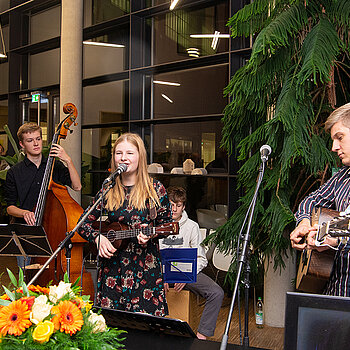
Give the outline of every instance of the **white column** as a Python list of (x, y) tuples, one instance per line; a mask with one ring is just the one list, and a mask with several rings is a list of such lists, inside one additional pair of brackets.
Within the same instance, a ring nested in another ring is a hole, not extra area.
[[(67, 103), (72, 103), (76, 106), (78, 111), (77, 126), (72, 126), (73, 134), (68, 133), (67, 139), (62, 141), (62, 145), (72, 159), (79, 174), (81, 174), (81, 149), (82, 99), (82, 73), (83, 59), (82, 55), (83, 25), (83, 0), (61, 0), (61, 54), (60, 77), (60, 106), (61, 120), (68, 116), (63, 113), (63, 106)], [(80, 203), (81, 194), (70, 190), (72, 197)]]

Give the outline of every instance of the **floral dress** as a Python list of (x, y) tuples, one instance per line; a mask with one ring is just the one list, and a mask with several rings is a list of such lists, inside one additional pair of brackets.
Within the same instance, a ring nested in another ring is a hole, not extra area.
[[(130, 239), (128, 243), (119, 248), (111, 259), (101, 258), (101, 266), (98, 276), (98, 283), (97, 304), (102, 307), (152, 314), (158, 316), (164, 316), (168, 314), (168, 309), (165, 297), (159, 249), (158, 238), (150, 239), (145, 247), (141, 246), (136, 237)], [(108, 218), (110, 222), (118, 221), (122, 224), (126, 224), (133, 229), (139, 229), (143, 223), (152, 226), (157, 226), (172, 221), (171, 208), (164, 186), (158, 181), (154, 179), (153, 184), (160, 201), (160, 207), (156, 207), (158, 216), (152, 221), (149, 214), (149, 202), (146, 200), (146, 209), (138, 210), (128, 204), (132, 186), (125, 188), (126, 199), (121, 207), (115, 211), (108, 212)], [(100, 204), (87, 218), (79, 230), (79, 234), (87, 240), (94, 241), (98, 232), (92, 227), (92, 223), (100, 217)]]

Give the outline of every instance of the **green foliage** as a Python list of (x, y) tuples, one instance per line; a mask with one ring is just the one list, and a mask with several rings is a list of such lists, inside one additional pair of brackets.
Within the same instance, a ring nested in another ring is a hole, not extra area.
[[(350, 5), (349, 0), (310, 0), (306, 1), (278, 0), (256, 0), (233, 15), (228, 23), (233, 37), (254, 35), (254, 43), (249, 61), (234, 74), (225, 90), (231, 101), (225, 108), (223, 122), (222, 146), (231, 154), (235, 154), (241, 165), (238, 175), (238, 189), (244, 192), (237, 209), (227, 223), (208, 238), (206, 242), (214, 242), (222, 252), (235, 252), (238, 234), (254, 192), (260, 161), (258, 150), (262, 144), (269, 144), (273, 149), (258, 196), (251, 230), (252, 254), (252, 272), (256, 271), (266, 255), (275, 253), (274, 268), (284, 267), (283, 259), (290, 252), (289, 233), (295, 225), (294, 213), (300, 200), (308, 193), (318, 187), (330, 174), (329, 169), (337, 164), (336, 158), (330, 150), (331, 140), (323, 128), (325, 121), (331, 111), (350, 100), (350, 61), (349, 57)], [(237, 264), (235, 260), (230, 268), (234, 271)]]

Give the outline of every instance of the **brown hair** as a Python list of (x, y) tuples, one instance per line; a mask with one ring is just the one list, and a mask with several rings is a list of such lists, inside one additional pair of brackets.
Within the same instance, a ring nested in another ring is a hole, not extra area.
[(185, 205), (187, 200), (187, 196), (186, 191), (183, 187), (172, 186), (167, 189), (167, 191), (169, 200), (175, 203), (181, 202)]
[[(137, 148), (139, 154), (139, 158), (136, 182), (130, 194), (130, 205), (139, 210), (145, 208), (145, 204), (147, 199), (151, 200), (154, 204), (159, 206), (160, 204), (158, 196), (154, 188), (152, 179), (149, 176), (147, 170), (147, 155), (143, 141), (138, 134), (130, 133), (124, 133), (116, 141), (112, 149), (111, 170), (112, 174), (117, 168), (115, 161), (115, 150), (117, 145), (125, 141), (129, 142)], [(107, 195), (107, 203), (106, 208), (111, 211), (119, 208), (123, 203), (125, 199), (125, 192), (120, 177), (117, 177), (115, 186)]]
[(40, 135), (42, 138), (42, 130), (40, 126), (35, 123), (31, 122), (29, 122), (24, 124), (18, 129), (17, 136), (19, 140), (19, 141), (23, 142), (23, 134), (28, 133), (32, 133), (38, 131), (40, 131)]
[(325, 130), (328, 131), (338, 122), (341, 121), (346, 127), (350, 128), (350, 103), (348, 103), (338, 108), (331, 113), (327, 119), (325, 123)]

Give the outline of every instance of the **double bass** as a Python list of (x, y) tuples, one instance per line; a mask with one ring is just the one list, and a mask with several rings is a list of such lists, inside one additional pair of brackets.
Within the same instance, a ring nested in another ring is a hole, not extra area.
[[(43, 179), (38, 199), (35, 210), (36, 225), (44, 227), (49, 242), (53, 251), (56, 250), (59, 244), (65, 237), (67, 232), (70, 232), (76, 225), (83, 211), (82, 207), (71, 197), (66, 187), (56, 183), (52, 179), (52, 173), (55, 161), (55, 157), (49, 155), (47, 161)], [(41, 285), (46, 285), (52, 280), (54, 284), (62, 279), (67, 266), (64, 251), (61, 251), (48, 267), (37, 279), (37, 283)], [(73, 247), (71, 253), (70, 278), (73, 282), (81, 275), (81, 271), (83, 258), (83, 247), (86, 241), (78, 235), (72, 238)], [(72, 124), (76, 125), (77, 109), (73, 103), (66, 103), (63, 108), (63, 112), (69, 115), (58, 125), (51, 144), (58, 144), (61, 139), (66, 139), (69, 128)], [(94, 290), (91, 275), (87, 272), (83, 270), (83, 289), (85, 294), (93, 295)], [(36, 258), (36, 261), (41, 264), (46, 262), (45, 258)]]

